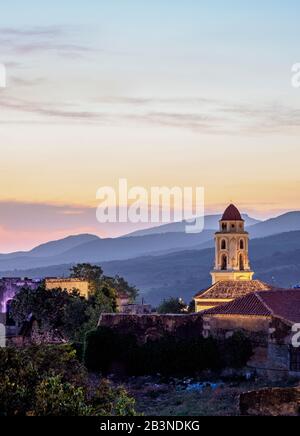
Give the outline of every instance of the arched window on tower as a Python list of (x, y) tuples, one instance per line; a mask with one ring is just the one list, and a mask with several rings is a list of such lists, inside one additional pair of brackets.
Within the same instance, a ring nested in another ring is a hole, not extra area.
[(222, 240), (221, 243), (221, 248), (222, 250), (226, 250), (226, 240)]
[(243, 250), (244, 250), (244, 242), (241, 238), (240, 243), (240, 249)]
[(227, 224), (226, 223), (222, 223), (222, 230), (225, 231), (227, 230)]
[(227, 256), (225, 255), (222, 256), (221, 266), (221, 270), (227, 270)]
[(240, 253), (239, 260), (239, 267), (240, 271), (244, 271), (244, 260), (242, 255)]

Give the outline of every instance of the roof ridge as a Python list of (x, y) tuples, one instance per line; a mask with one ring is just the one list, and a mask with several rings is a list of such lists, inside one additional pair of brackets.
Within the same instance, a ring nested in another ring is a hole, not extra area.
[[(254, 292), (255, 295), (258, 299), (273, 316), (275, 316), (274, 310), (270, 307), (269, 306), (263, 299), (259, 294), (259, 292)], [(261, 291), (262, 293), (267, 291)], [(271, 292), (273, 291), (268, 291)]]
[(197, 296), (202, 296), (204, 295), (213, 289), (219, 282), (217, 282), (215, 283), (208, 288), (203, 292), (201, 291), (196, 294), (194, 298), (199, 297)]

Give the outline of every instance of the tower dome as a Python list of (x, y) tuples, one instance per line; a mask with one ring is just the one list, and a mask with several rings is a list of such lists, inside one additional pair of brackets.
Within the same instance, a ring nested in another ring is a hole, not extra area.
[(230, 204), (226, 209), (221, 219), (221, 221), (243, 221), (243, 220), (239, 211), (236, 206), (235, 206), (232, 204)]

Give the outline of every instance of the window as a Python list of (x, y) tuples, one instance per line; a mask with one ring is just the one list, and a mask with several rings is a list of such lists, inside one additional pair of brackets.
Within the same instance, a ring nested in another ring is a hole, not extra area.
[(243, 250), (244, 250), (244, 241), (242, 240), (240, 240), (240, 249)]
[(222, 230), (225, 231), (227, 230), (227, 227), (226, 223), (222, 223)]
[(226, 240), (222, 240), (221, 243), (221, 249), (224, 250), (226, 249)]
[(231, 226), (232, 229), (235, 229), (235, 225), (233, 223)]
[(290, 370), (296, 372), (300, 372), (300, 349), (292, 346), (290, 348)]
[(240, 271), (244, 271), (244, 260), (242, 255), (240, 255), (239, 258), (239, 267)]
[(222, 256), (221, 269), (223, 270), (227, 270), (227, 256), (225, 255)]

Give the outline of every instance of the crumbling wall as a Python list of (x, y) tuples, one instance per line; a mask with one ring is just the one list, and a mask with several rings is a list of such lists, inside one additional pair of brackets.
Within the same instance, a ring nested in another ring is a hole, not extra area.
[(242, 415), (280, 416), (278, 415), (287, 416), (300, 416), (300, 387), (295, 388), (268, 388), (241, 394), (240, 399), (240, 411)]
[(171, 334), (181, 338), (185, 338), (198, 337), (202, 335), (202, 316), (198, 314), (192, 314), (176, 315), (170, 314), (166, 315), (160, 314), (133, 315), (125, 314), (102, 314), (98, 325), (108, 327), (114, 329), (123, 334), (134, 334), (140, 343), (142, 343), (160, 338), (167, 334)]

